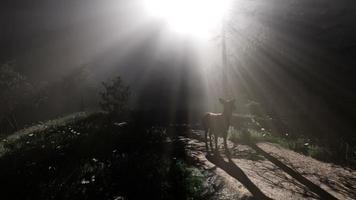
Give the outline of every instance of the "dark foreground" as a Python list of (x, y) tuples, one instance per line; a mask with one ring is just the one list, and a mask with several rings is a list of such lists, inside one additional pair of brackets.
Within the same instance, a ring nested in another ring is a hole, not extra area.
[(206, 152), (205, 145), (201, 140), (203, 132), (192, 130), (184, 126), (171, 126), (163, 128), (150, 126), (139, 120), (126, 123), (113, 122), (105, 113), (80, 113), (25, 129), (2, 140), (0, 144), (0, 173), (1, 199), (127, 199), (274, 199), (356, 199), (356, 171), (349, 168), (322, 162), (268, 142), (241, 143), (241, 139), (233, 142), (229, 142), (231, 157), (226, 157), (222, 148), (220, 152)]
[(73, 115), (72, 118), (49, 125), (44, 124), (40, 128), (25, 132), (23, 136), (18, 139), (12, 137), (3, 140), (1, 146), (2, 150), (0, 160), (1, 199), (139, 199), (148, 198), (157, 199), (208, 199), (212, 194), (211, 188), (204, 184), (205, 174), (188, 162), (182, 143), (175, 139), (173, 129), (170, 133), (165, 129), (140, 126), (135, 122), (135, 126), (113, 123), (103, 112), (81, 116)]

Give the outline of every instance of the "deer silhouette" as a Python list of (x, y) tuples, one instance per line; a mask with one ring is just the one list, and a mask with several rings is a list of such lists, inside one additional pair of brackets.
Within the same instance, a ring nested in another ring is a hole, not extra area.
[(209, 151), (208, 142), (208, 138), (209, 140), (210, 146), (213, 151), (212, 139), (211, 136), (214, 135), (215, 145), (215, 150), (218, 151), (218, 137), (222, 137), (224, 141), (224, 145), (226, 153), (229, 155), (229, 151), (227, 145), (227, 135), (231, 120), (233, 110), (235, 110), (235, 99), (229, 100), (225, 100), (221, 98), (219, 98), (220, 103), (223, 105), (223, 112), (221, 113), (210, 113), (210, 112), (205, 114), (202, 119), (202, 125), (204, 129), (205, 133), (205, 142), (207, 151)]

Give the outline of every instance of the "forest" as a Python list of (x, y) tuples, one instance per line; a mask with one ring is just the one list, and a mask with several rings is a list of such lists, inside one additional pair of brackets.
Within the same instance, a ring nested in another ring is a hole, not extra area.
[(6, 0), (0, 3), (0, 181), (1, 199), (286, 199), (356, 199), (356, 61), (356, 4), (351, 0), (334, 1), (330, 0), (206, 0), (135, 0), (131, 1), (115, 0), (100, 1), (96, 0), (56, 1)]

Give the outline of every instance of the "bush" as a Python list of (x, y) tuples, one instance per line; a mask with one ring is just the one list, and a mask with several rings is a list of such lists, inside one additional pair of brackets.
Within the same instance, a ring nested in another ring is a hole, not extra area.
[(196, 169), (185, 164), (185, 156), (182, 142), (168, 140), (165, 129), (155, 127), (147, 129), (137, 128), (134, 124), (124, 127), (117, 127), (108, 120), (108, 115), (104, 113), (93, 113), (84, 117), (79, 117), (51, 125), (47, 122), (46, 128), (39, 128), (32, 131), (15, 140), (8, 141), (5, 146), (7, 150), (0, 158), (0, 187), (3, 191), (2, 197), (6, 199), (114, 199), (119, 196), (131, 199), (143, 199), (149, 197), (153, 199), (200, 199), (197, 197), (207, 197), (207, 193), (203, 186), (204, 176)]
[(104, 90), (102, 93), (100, 93), (102, 100), (100, 103), (100, 105), (103, 110), (108, 112), (113, 117), (122, 119), (126, 117), (127, 117), (128, 105), (128, 101), (130, 94), (130, 92), (129, 87), (124, 84), (121, 78), (121, 77), (118, 76), (110, 82), (103, 82)]
[(33, 102), (33, 87), (23, 75), (13, 69), (13, 63), (8, 63), (0, 65), (0, 118), (0, 133), (10, 133), (17, 130), (19, 127), (18, 120), (16, 115), (16, 111), (26, 107), (32, 106)]

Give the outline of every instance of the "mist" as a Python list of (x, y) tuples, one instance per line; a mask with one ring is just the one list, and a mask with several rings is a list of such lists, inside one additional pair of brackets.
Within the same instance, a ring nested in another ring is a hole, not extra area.
[[(120, 0), (41, 0), (37, 1), (23, 0), (5, 0), (0, 3), (0, 136), (6, 140), (42, 124), (71, 116), (77, 119), (82, 119), (91, 126), (103, 126), (108, 133), (115, 132), (117, 124), (127, 123), (129, 127), (124, 132), (144, 132), (154, 127), (168, 134), (171, 127), (182, 128), (171, 134), (188, 136), (181, 129), (194, 131), (208, 144), (209, 138), (221, 138), (233, 141), (234, 137), (243, 140), (246, 129), (251, 137), (274, 137), (260, 140), (265, 142), (277, 139), (292, 150), (308, 156), (310, 151), (323, 148), (322, 160), (353, 168), (355, 164), (356, 94), (356, 5), (352, 0), (336, 1), (328, 0), (273, 0), (269, 1), (255, 0), (229, 0), (223, 17), (219, 18), (216, 13), (208, 22), (202, 20), (210, 13), (203, 10), (212, 6), (218, 13), (218, 8), (213, 0), (206, 2), (197, 1), (196, 12), (187, 9), (188, 5), (170, 2), (178, 8), (184, 7), (188, 10), (176, 10), (159, 1), (135, 0), (128, 1)], [(214, 114), (204, 122), (204, 116), (210, 112), (220, 115), (230, 114), (223, 135), (213, 135)], [(208, 30), (196, 30), (216, 20), (220, 22)], [(286, 141), (301, 141), (300, 144), (290, 144)], [(130, 197), (131, 193), (123, 191), (124, 197)], [(155, 10), (149, 10), (148, 5), (154, 5)], [(79, 126), (80, 121), (72, 123)], [(228, 106), (232, 102), (234, 109)]]

